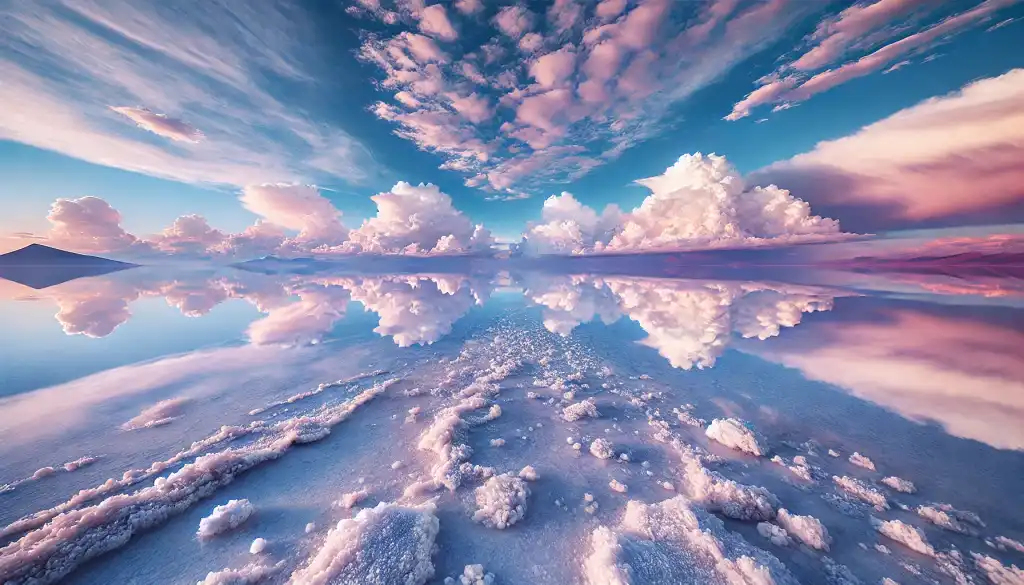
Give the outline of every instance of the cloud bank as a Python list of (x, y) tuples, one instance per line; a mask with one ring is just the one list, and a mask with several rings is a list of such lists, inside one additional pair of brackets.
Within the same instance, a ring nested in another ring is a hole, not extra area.
[(844, 222), (858, 230), (871, 223), (875, 229), (905, 227), (947, 219), (962, 222), (987, 217), (982, 213), (998, 214), (1002, 221), (1024, 218), (1019, 203), (1024, 197), (1024, 116), (1024, 69), (1015, 69), (1003, 75), (976, 81), (949, 95), (932, 98), (865, 127), (850, 136), (818, 144), (813, 150), (753, 173), (754, 180), (779, 182), (816, 206), (844, 214)]
[(841, 232), (837, 221), (812, 215), (809, 204), (774, 185), (749, 187), (723, 156), (695, 154), (682, 156), (661, 175), (636, 181), (652, 191), (640, 206), (628, 213), (622, 213), (616, 206), (609, 206), (600, 214), (578, 202), (568, 192), (545, 201), (540, 224), (530, 226), (524, 235), (521, 247), (526, 253), (546, 254), (629, 253), (726, 247), (758, 246), (774, 244), (843, 239), (851, 236)]
[(143, 260), (169, 256), (232, 260), (242, 260), (271, 255), (287, 257), (374, 254), (429, 256), (489, 253), (495, 240), (483, 225), (475, 225), (453, 205), (450, 197), (433, 184), (414, 186), (400, 181), (391, 191), (370, 197), (378, 206), (378, 214), (351, 232), (342, 222), (342, 213), (313, 185), (272, 183), (246, 186), (238, 197), (245, 208), (262, 217), (240, 233), (225, 233), (210, 226), (205, 218), (194, 214), (179, 217), (162, 232), (149, 236), (137, 236), (124, 230), (120, 213), (101, 198), (90, 196), (74, 199), (59, 199), (52, 205), (48, 218), (52, 227), (45, 236), (37, 237), (49, 245), (82, 253), (111, 255), (136, 260)]

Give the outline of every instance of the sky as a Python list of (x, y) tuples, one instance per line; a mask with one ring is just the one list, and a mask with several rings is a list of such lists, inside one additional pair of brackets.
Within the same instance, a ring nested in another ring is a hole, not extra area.
[(349, 0), (296, 2), (55, 0), (4, 4), (0, 60), (0, 253), (37, 242), (80, 252), (135, 259), (374, 254), (462, 254), (486, 251), (497, 243), (518, 242), (527, 253), (624, 253), (838, 242), (910, 232), (948, 239), (1020, 233), (1024, 215), (1024, 4), (1015, 0), (808, 2), (804, 0), (554, 0), (550, 2), (495, 0)]

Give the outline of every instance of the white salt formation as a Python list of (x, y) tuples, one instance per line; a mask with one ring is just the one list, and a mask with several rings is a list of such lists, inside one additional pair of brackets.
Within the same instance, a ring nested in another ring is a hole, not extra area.
[(1000, 550), (1008, 550), (1006, 549), (1016, 550), (1017, 552), (1024, 553), (1024, 544), (1016, 540), (1003, 536), (998, 536), (993, 539), (993, 543), (991, 545)]
[(81, 468), (92, 464), (99, 460), (99, 457), (85, 456), (66, 463), (62, 466), (65, 471), (69, 472), (73, 472)]
[(673, 584), (730, 585), (747, 584), (770, 585), (796, 585), (797, 581), (779, 560), (765, 551), (751, 545), (740, 536), (725, 529), (721, 520), (700, 508), (692, 507), (686, 498), (678, 496), (655, 505), (634, 500), (629, 502), (620, 525), (614, 530), (604, 526), (598, 527), (591, 535), (591, 552), (584, 562), (584, 577), (588, 585), (656, 585)]
[(265, 551), (268, 544), (267, 540), (263, 538), (257, 538), (252, 542), (249, 550), (250, 554), (257, 555), (262, 553)]
[(768, 521), (775, 517), (779, 501), (774, 495), (763, 487), (740, 484), (704, 467), (698, 458), (688, 446), (677, 443), (673, 444), (682, 455), (684, 476), (682, 483), (682, 493), (712, 512), (719, 512), (728, 517), (748, 521)]
[(518, 473), (518, 477), (528, 481), (536, 481), (539, 479), (539, 475), (535, 469), (531, 466), (526, 466)]
[(916, 487), (913, 482), (894, 476), (882, 478), (881, 483), (898, 492), (910, 494), (916, 493)]
[(609, 484), (610, 489), (619, 493), (626, 493), (628, 490), (628, 486), (622, 483), (615, 479), (611, 479)]
[(434, 505), (429, 503), (418, 506), (403, 506), (393, 503), (382, 503), (374, 508), (362, 509), (355, 517), (341, 520), (328, 534), (323, 544), (306, 566), (293, 573), (289, 585), (422, 585), (433, 576), (435, 571), (431, 558), (439, 528)]
[(876, 470), (874, 463), (867, 457), (862, 455), (858, 452), (854, 452), (849, 458), (849, 461), (855, 465), (874, 471)]
[(614, 455), (614, 450), (611, 442), (602, 438), (598, 438), (591, 443), (589, 450), (592, 455), (600, 459), (611, 459)]
[(597, 418), (600, 416), (595, 404), (591, 401), (587, 400), (573, 404), (563, 409), (563, 419), (569, 422), (574, 422), (584, 418)]
[(756, 527), (759, 534), (770, 541), (774, 545), (782, 547), (788, 546), (793, 542), (786, 530), (773, 524), (765, 522), (760, 522)]
[(501, 530), (513, 525), (525, 517), (530, 490), (524, 480), (507, 473), (491, 477), (483, 486), (476, 489), (475, 493), (477, 509), (472, 516), (473, 520), (481, 523), (489, 527)]
[(994, 585), (1024, 585), (1024, 571), (1015, 565), (1005, 566), (998, 560), (983, 554), (976, 553), (972, 553), (974, 560), (975, 567), (986, 576), (989, 581)]
[(343, 495), (338, 501), (339, 506), (345, 509), (350, 509), (357, 505), (361, 501), (368, 497), (369, 493), (366, 489), (362, 489), (356, 491), (350, 492)]
[(197, 533), (199, 539), (206, 539), (233, 529), (245, 522), (256, 510), (247, 498), (239, 500), (231, 500), (224, 504), (215, 507), (210, 515), (201, 519)]
[(793, 537), (808, 546), (815, 549), (829, 551), (832, 540), (826, 528), (816, 517), (795, 515), (784, 509), (779, 509), (775, 521)]
[(923, 532), (918, 528), (905, 523), (899, 520), (883, 521), (871, 516), (871, 524), (881, 534), (891, 539), (904, 545), (914, 551), (930, 556), (935, 556), (935, 550), (928, 542)]
[(263, 428), (264, 436), (254, 443), (201, 456), (146, 488), (108, 498), (95, 505), (77, 507), (95, 497), (134, 483), (138, 478), (157, 473), (215, 443), (251, 432), (233, 427), (227, 427), (167, 460), (153, 464), (150, 469), (127, 473), (122, 481), (110, 480), (98, 488), (84, 490), (67, 502), (8, 526), (3, 532), (8, 534), (27, 529), (31, 531), (3, 548), (0, 557), (0, 580), (45, 585), (58, 582), (82, 563), (123, 546), (136, 534), (159, 526), (234, 480), (237, 476), (266, 462), (279, 458), (295, 445), (321, 439), (329, 434), (331, 428), (347, 419), (358, 408), (380, 394), (397, 381), (393, 379), (375, 385), (341, 404), (317, 410), (315, 414), (288, 419)]
[(977, 515), (971, 512), (957, 510), (946, 504), (920, 505), (916, 510), (918, 515), (935, 525), (946, 530), (967, 535), (977, 535), (978, 531), (973, 527), (985, 527), (985, 525)]
[(833, 476), (833, 480), (837, 486), (847, 493), (861, 500), (870, 504), (880, 510), (889, 508), (888, 502), (884, 494), (876, 489), (857, 479), (847, 476)]
[(225, 569), (214, 572), (209, 572), (204, 580), (197, 582), (197, 585), (254, 585), (268, 579), (278, 573), (283, 567), (284, 562), (280, 562), (275, 565), (253, 563), (245, 565), (237, 569)]
[(495, 576), (491, 573), (485, 573), (483, 565), (479, 564), (467, 565), (464, 569), (463, 574), (456, 579), (451, 577), (445, 578), (444, 585), (491, 585), (495, 583)]
[(747, 422), (733, 418), (714, 419), (706, 430), (706, 436), (726, 446), (757, 456), (765, 456), (768, 452), (766, 440), (751, 427)]

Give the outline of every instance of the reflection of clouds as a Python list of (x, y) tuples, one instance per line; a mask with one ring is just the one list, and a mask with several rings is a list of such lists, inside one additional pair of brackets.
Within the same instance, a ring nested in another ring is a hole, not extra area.
[(364, 278), (352, 281), (350, 290), (353, 300), (360, 302), (369, 310), (379, 315), (380, 323), (374, 331), (383, 336), (391, 336), (399, 347), (406, 347), (415, 344), (431, 344), (450, 332), (455, 322), (467, 313), (471, 307), (485, 301), (490, 291), (490, 284), (482, 280), (471, 283), (466, 277), (447, 275), (404, 275), (378, 278)]
[(950, 434), (983, 442), (998, 448), (1024, 449), (1024, 363), (1020, 352), (1024, 345), (1024, 333), (1014, 329), (957, 317), (941, 316), (909, 309), (892, 309), (887, 314), (888, 318), (859, 322), (815, 322), (790, 336), (743, 348), (756, 355), (802, 371), (806, 377), (836, 385), (863, 399), (873, 402), (912, 420), (938, 422)]
[(781, 328), (798, 325), (804, 313), (831, 310), (834, 293), (810, 287), (753, 283), (623, 278), (617, 277), (576, 277), (532, 278), (526, 293), (534, 302), (545, 307), (544, 324), (549, 331), (565, 335), (581, 323), (599, 318), (606, 323), (613, 322), (623, 315), (638, 323), (648, 335), (639, 342), (656, 350), (674, 366), (683, 369), (711, 367), (729, 344), (732, 334), (763, 339), (778, 335)]
[(155, 271), (134, 271), (130, 274), (74, 280), (47, 289), (41, 294), (54, 300), (60, 308), (57, 317), (67, 335), (82, 334), (92, 337), (105, 337), (131, 317), (131, 303), (140, 298), (164, 297), (167, 303), (188, 317), (201, 317), (226, 300), (241, 299), (250, 303), (266, 316), (250, 324), (246, 334), (253, 345), (317, 343), (344, 316), (349, 300), (357, 300), (381, 318), (376, 333), (392, 337), (400, 347), (433, 343), (451, 331), (453, 324), (475, 305), (484, 304), (493, 287), (489, 279), (447, 274), (370, 276), (272, 275), (241, 272), (189, 272), (166, 275)]
[(300, 287), (295, 293), (300, 299), (296, 302), (267, 309), (267, 316), (251, 324), (247, 330), (247, 334), (251, 342), (258, 345), (290, 343), (309, 343), (319, 341), (320, 337), (330, 331), (336, 321), (344, 317), (349, 298), (349, 291), (339, 286), (313, 284)]

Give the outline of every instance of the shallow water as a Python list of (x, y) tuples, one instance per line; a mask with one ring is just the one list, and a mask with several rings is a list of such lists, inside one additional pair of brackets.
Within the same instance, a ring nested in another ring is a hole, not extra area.
[[(5, 281), (0, 289), (0, 486), (0, 583), (197, 583), (210, 572), (253, 564), (269, 568), (261, 583), (397, 583), (398, 558), (424, 560), (406, 575), (412, 583), (440, 583), (478, 562), (501, 583), (573, 584), (731, 581), (709, 558), (754, 555), (760, 567), (771, 565), (753, 546), (785, 565), (766, 582), (862, 583), (1015, 583), (1012, 565), (1024, 566), (1024, 461), (1024, 297), (1020, 283), (807, 272), (754, 280), (704, 274), (699, 279), (509, 270), (499, 266), (458, 272), (363, 274), (313, 269), (304, 274), (141, 268), (34, 289)], [(819, 519), (833, 540), (828, 553), (796, 542), (783, 547), (759, 534), (756, 520), (738, 518), (696, 488), (701, 473), (766, 490), (778, 500), (768, 508)], [(489, 476), (536, 469), (520, 520), (502, 530), (473, 519)], [(245, 498), (256, 512), (234, 529), (205, 540), (195, 537), (199, 522), (221, 503)], [(757, 457), (707, 437), (707, 423), (724, 418), (742, 419), (769, 453)], [(934, 553), (918, 553), (872, 528), (872, 517), (918, 527)], [(838, 486), (832, 477), (854, 477), (884, 496), (888, 508), (876, 509)], [(697, 552), (698, 535), (664, 501), (680, 494), (714, 544)], [(933, 503), (980, 516), (983, 525), (947, 510), (954, 523), (940, 528), (916, 510)], [(422, 533), (427, 559), (417, 557), (413, 517), (437, 521), (437, 534)], [(338, 522), (385, 502), (395, 502), (405, 516), (368, 513), (332, 532)], [(599, 416), (566, 421), (565, 407), (591, 399)], [(608, 527), (620, 548), (600, 559), (596, 530)], [(328, 544), (350, 538), (363, 563), (349, 562)], [(914, 482), (917, 492), (905, 495), (880, 482), (891, 475)], [(612, 442), (614, 457), (601, 460), (589, 448), (597, 437)], [(60, 506), (80, 490), (100, 486), (115, 478), (90, 498)], [(352, 510), (338, 504), (342, 496), (364, 490), (366, 495)], [(227, 425), (235, 429), (223, 440), (193, 445)], [(310, 565), (326, 558), (336, 563), (312, 579)], [(264, 553), (248, 553), (257, 536), (269, 541)], [(869, 458), (873, 471), (849, 460), (855, 452)], [(382, 561), (391, 571), (375, 571), (366, 559)]]

